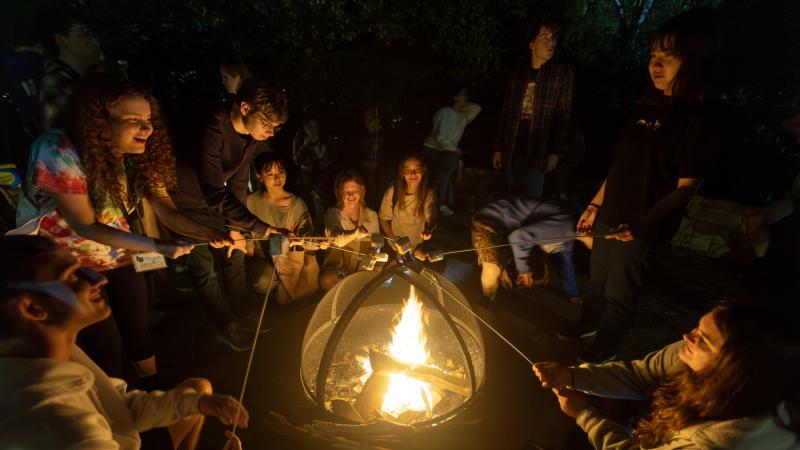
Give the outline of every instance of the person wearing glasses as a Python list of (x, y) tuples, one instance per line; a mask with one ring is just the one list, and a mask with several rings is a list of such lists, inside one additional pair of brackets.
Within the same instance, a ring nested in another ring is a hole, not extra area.
[(418, 155), (410, 155), (399, 162), (396, 182), (385, 191), (380, 207), (379, 214), (380, 227), (385, 236), (391, 239), (402, 237), (408, 237), (415, 256), (420, 259), (425, 259), (426, 255), (422, 243), (432, 238), (432, 233), (436, 227), (438, 216), (436, 194), (429, 186), (429, 172), (424, 158)]
[[(250, 346), (252, 336), (247, 328), (257, 322), (251, 313), (251, 295), (247, 290), (244, 256), (246, 251), (245, 238), (239, 231), (245, 230), (260, 238), (276, 233), (288, 233), (265, 222), (249, 211), (246, 205), (250, 163), (256, 151), (257, 143), (272, 137), (278, 127), (287, 120), (288, 112), (287, 100), (281, 91), (256, 78), (251, 78), (243, 82), (232, 102), (219, 109), (200, 126), (196, 124), (185, 133), (178, 145), (178, 183), (171, 195), (179, 209), (197, 221), (215, 229), (227, 232), (237, 245), (226, 251), (200, 246), (186, 259), (200, 301), (217, 327), (217, 338), (235, 351), (246, 351)], [(225, 296), (214, 261), (218, 260), (221, 276), (228, 291)], [(183, 236), (190, 242), (201, 243), (195, 236)]]

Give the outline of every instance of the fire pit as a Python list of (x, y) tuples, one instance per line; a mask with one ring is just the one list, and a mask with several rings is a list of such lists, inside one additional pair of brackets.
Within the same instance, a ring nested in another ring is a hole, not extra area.
[(485, 371), (485, 348), (477, 321), (464, 307), (469, 305), (462, 293), (443, 275), (430, 271), (416, 272), (403, 265), (391, 263), (380, 272), (358, 272), (345, 278), (323, 297), (310, 320), (302, 345), (301, 376), (306, 394), (320, 409), (347, 423), (364, 423), (380, 419), (417, 428), (436, 425), (452, 418), (467, 406), (483, 384)]

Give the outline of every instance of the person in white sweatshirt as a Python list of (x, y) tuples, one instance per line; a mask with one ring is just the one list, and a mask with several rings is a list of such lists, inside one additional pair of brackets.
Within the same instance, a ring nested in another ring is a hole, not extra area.
[[(206, 416), (214, 416), (227, 425), (233, 423), (239, 403), (230, 396), (212, 394), (210, 381), (198, 378), (189, 379), (167, 392), (128, 390), (124, 380), (109, 377), (76, 346), (76, 338), (80, 329), (109, 317), (110, 309), (99, 292), (107, 279), (98, 273), (82, 267), (74, 256), (45, 238), (37, 236), (8, 236), (0, 238), (0, 390), (0, 449), (140, 449), (140, 432), (165, 426), (175, 449), (194, 449)], [(244, 428), (248, 425), (249, 415), (242, 406), (237, 425)], [(241, 447), (236, 437), (229, 433), (226, 448), (236, 449)]]

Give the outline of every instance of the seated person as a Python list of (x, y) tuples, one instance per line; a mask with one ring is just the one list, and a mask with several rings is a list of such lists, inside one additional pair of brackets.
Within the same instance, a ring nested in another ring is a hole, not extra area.
[[(371, 250), (371, 241), (364, 239), (374, 234), (380, 234), (380, 226), (377, 213), (366, 206), (366, 184), (364, 179), (356, 172), (352, 170), (345, 170), (338, 175), (335, 182), (335, 193), (337, 200), (337, 206), (329, 208), (325, 215), (325, 235), (334, 238), (333, 245), (337, 247), (342, 247), (353, 252), (366, 253)], [(339, 281), (348, 275), (358, 270), (361, 256), (331, 248), (323, 264), (324, 270), (320, 278), (320, 286), (326, 291), (330, 289)]]
[[(102, 274), (81, 266), (77, 258), (46, 238), (37, 236), (7, 236), (0, 239), (0, 349), (0, 448), (140, 449), (140, 432), (166, 426), (173, 448), (195, 449), (206, 414), (216, 417), (226, 425), (232, 424), (239, 404), (233, 397), (213, 394), (208, 380), (198, 378), (188, 379), (167, 392), (128, 390), (124, 380), (109, 377), (76, 346), (76, 336), (80, 330), (109, 316), (112, 312), (99, 290), (108, 281)], [(248, 412), (242, 407), (237, 425), (246, 427), (249, 420)]]
[[(596, 449), (637, 449), (642, 448), (675, 449), (797, 449), (800, 436), (797, 385), (800, 341), (792, 317), (784, 317), (747, 304), (721, 303), (703, 316), (694, 330), (683, 335), (683, 339), (636, 361), (589, 364), (569, 368), (553, 362), (535, 363), (533, 368), (543, 387), (552, 389), (557, 396), (562, 411), (576, 420)], [(606, 418), (591, 406), (583, 393), (607, 398), (649, 400), (648, 412), (636, 424), (633, 435), (626, 427)]]
[[(521, 242), (573, 235), (575, 227), (574, 215), (568, 207), (561, 202), (522, 196), (518, 196), (493, 201), (478, 210), (472, 217), (472, 240), (474, 248), (487, 247), (506, 243)], [(580, 304), (580, 293), (577, 284), (572, 256), (574, 241), (569, 240), (561, 242), (554, 242), (538, 245), (541, 250), (549, 256), (548, 260), (556, 269), (564, 292), (573, 303)], [(491, 299), (495, 297), (501, 276), (505, 279), (505, 283), (509, 288), (511, 283), (505, 263), (508, 258), (503, 256), (502, 248), (483, 248), (478, 251), (478, 264), (482, 267), (481, 276), (481, 283), (483, 294)], [(521, 244), (510, 246), (517, 272), (515, 285), (529, 287), (535, 283), (530, 263), (531, 253), (537, 246), (536, 244)]]
[[(248, 246), (247, 277), (253, 288), (258, 293), (265, 294), (274, 271), (278, 278), (271, 283), (272, 289), (277, 289), (277, 301), (282, 304), (286, 304), (314, 293), (319, 289), (319, 268), (315, 255), (299, 245), (293, 245), (287, 255), (270, 255), (268, 241), (248, 241), (253, 246)], [(284, 190), (286, 179), (285, 163), (276, 153), (262, 153), (256, 157), (254, 164), (260, 184), (259, 189), (247, 196), (246, 205), (249, 211), (261, 220), (288, 231), (294, 236), (299, 237), (310, 236), (313, 232), (313, 225), (305, 203), (302, 199)]]
[(431, 239), (433, 231), (436, 227), (437, 219), (436, 195), (429, 185), (429, 172), (424, 158), (417, 155), (411, 155), (401, 160), (399, 164), (395, 183), (386, 190), (383, 196), (379, 212), (380, 227), (385, 236), (391, 240), (401, 237), (405, 237), (409, 239), (414, 256), (422, 260), (427, 259), (427, 253), (424, 249), (423, 242)]

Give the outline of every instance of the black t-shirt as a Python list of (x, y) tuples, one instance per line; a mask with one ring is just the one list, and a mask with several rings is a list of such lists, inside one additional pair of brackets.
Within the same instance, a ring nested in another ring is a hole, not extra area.
[(719, 116), (709, 104), (683, 102), (671, 104), (662, 101), (661, 104), (638, 104), (615, 146), (613, 162), (607, 178), (603, 203), (599, 213), (601, 219), (613, 227), (623, 224), (629, 224), (637, 237), (653, 239), (666, 239), (676, 232), (683, 213), (683, 207), (660, 219), (649, 217), (650, 209), (663, 198), (676, 189), (679, 178), (704, 178), (708, 176), (719, 154), (719, 128), (716, 121)]

